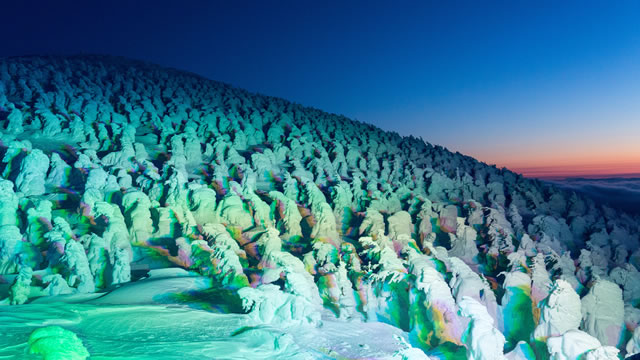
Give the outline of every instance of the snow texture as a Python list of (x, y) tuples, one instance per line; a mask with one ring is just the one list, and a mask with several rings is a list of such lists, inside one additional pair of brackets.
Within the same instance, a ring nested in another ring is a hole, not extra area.
[[(639, 352), (640, 294), (640, 219), (577, 194), (486, 164), (411, 136), (405, 137), (362, 123), (276, 98), (259, 95), (187, 73), (120, 58), (92, 56), (30, 57), (0, 59), (0, 296), (4, 305), (36, 306), (39, 301), (101, 298), (103, 303), (138, 296), (155, 303), (158, 297), (119, 290), (135, 287), (148, 270), (181, 269), (199, 273), (206, 295), (168, 290), (159, 297), (210, 311), (222, 309), (220, 317), (232, 321), (242, 314), (243, 330), (225, 340), (233, 343), (259, 341), (273, 344), (263, 355), (297, 358), (377, 357), (368, 349), (333, 346), (327, 351), (292, 344), (292, 339), (330, 328), (347, 337), (341, 329), (383, 326), (403, 334), (398, 340), (386, 335), (384, 358), (408, 359), (449, 358), (490, 359), (544, 358), (561, 359), (607, 359)], [(56, 327), (34, 331), (28, 349), (48, 359), (88, 357), (81, 341), (66, 330)]]

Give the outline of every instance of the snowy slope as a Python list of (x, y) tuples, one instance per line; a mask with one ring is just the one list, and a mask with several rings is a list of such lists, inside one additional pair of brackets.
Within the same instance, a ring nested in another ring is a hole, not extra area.
[(424, 142), (281, 99), (254, 94), (191, 74), (126, 59), (101, 56), (8, 58), (0, 60), (0, 173), (0, 293), (6, 306), (0, 307), (0, 326), (8, 330), (0, 355), (12, 356), (51, 347), (34, 345), (42, 334), (78, 345), (74, 337), (54, 328), (31, 334), (35, 329), (54, 324), (76, 333), (93, 359), (262, 358), (499, 358), (610, 359), (640, 351), (640, 274), (639, 219), (571, 193)]

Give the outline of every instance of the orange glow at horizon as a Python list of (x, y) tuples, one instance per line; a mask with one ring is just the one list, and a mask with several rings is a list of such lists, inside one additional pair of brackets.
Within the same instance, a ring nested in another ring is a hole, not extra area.
[(507, 167), (513, 171), (522, 174), (527, 177), (546, 178), (586, 177), (594, 178), (599, 177), (616, 177), (627, 176), (640, 177), (640, 164), (631, 165), (623, 164), (606, 164), (602, 165), (577, 165), (555, 166), (521, 167)]
[(477, 158), (490, 160), (485, 162), (510, 169), (527, 177), (554, 178), (579, 177), (601, 177), (640, 176), (640, 145), (632, 144), (625, 146), (621, 144), (615, 148), (601, 148), (594, 146), (586, 152), (584, 148), (564, 148), (550, 147), (543, 149), (532, 149), (523, 153), (519, 151), (512, 151), (490, 154), (484, 154)]

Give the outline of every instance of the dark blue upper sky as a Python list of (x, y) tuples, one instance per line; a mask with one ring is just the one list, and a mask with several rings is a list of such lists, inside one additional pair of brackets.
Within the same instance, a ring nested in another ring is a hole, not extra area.
[(0, 4), (0, 31), (3, 35), (0, 55), (102, 53), (132, 57), (194, 72), (253, 91), (276, 96), (362, 120), (402, 134), (422, 135), (428, 141), (478, 157), (482, 161), (520, 168), (535, 166), (567, 166), (627, 164), (630, 171), (640, 160), (640, 1), (416, 1), (382, 2), (322, 1), (182, 1), (13, 1)]

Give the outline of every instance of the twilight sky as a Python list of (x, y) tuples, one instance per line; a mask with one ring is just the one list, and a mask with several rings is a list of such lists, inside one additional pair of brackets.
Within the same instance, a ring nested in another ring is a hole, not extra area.
[(98, 1), (6, 1), (0, 7), (1, 55), (101, 53), (131, 57), (198, 73), (239, 87), (345, 115), (405, 135), (422, 136), (426, 141), (531, 175), (588, 175), (640, 173), (640, 1), (400, 1), (396, 2), (358, 1)]

